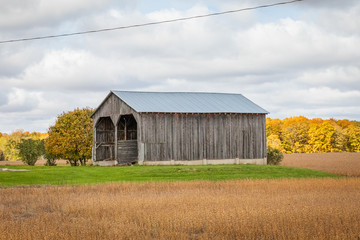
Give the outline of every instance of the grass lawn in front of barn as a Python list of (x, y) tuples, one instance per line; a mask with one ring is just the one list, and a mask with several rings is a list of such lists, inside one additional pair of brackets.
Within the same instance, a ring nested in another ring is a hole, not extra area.
[(215, 181), (219, 180), (240, 179), (264, 179), (287, 178), (310, 178), (333, 177), (338, 177), (337, 175), (320, 171), (290, 167), (281, 166), (259, 165), (203, 165), (201, 166), (143, 166), (121, 167), (109, 167), (87, 166), (76, 167), (64, 166), (55, 166), (51, 167), (45, 166), (0, 166), (0, 168), (17, 169), (25, 169), (30, 171), (0, 171), (0, 186), (5, 187), (24, 185), (67, 185), (90, 184), (109, 182), (130, 181), (141, 182), (164, 181), (214, 180)]

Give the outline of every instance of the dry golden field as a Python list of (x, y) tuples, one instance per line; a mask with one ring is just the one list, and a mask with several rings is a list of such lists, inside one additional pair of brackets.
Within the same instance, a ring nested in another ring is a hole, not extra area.
[(345, 176), (355, 176), (360, 177), (360, 153), (298, 153), (294, 154), (285, 154), (281, 165), (313, 169), (318, 170), (324, 171)]
[(342, 178), (340, 179), (292, 179), (270, 180), (242, 180), (210, 182), (211, 181), (139, 183), (112, 183), (88, 186), (56, 186), (0, 188), (0, 239), (200, 239), (360, 239), (360, 178)]
[(316, 179), (239, 180), (210, 182), (212, 181), (137, 183), (113, 183), (85, 186), (44, 186), (0, 188), (0, 239), (177, 239), (349, 239), (360, 240), (360, 153), (323, 153), (321, 154), (286, 154), (282, 165), (316, 169), (353, 177)]

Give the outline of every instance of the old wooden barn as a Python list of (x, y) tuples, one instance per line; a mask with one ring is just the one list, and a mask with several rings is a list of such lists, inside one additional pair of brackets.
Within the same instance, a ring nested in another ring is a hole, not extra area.
[(93, 131), (93, 163), (98, 165), (107, 166), (135, 163), (151, 165), (163, 164), (167, 165), (180, 164), (238, 164), (243, 163), (266, 164), (266, 117), (267, 111), (252, 102), (240, 94), (207, 93), (167, 92), (145, 92), (111, 91), (92, 115), (94, 124)]

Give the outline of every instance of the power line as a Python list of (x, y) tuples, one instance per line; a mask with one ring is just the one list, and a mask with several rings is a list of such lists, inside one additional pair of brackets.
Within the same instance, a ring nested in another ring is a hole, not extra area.
[(0, 44), (6, 43), (37, 40), (53, 38), (66, 37), (85, 34), (95, 33), (118, 30), (133, 28), (148, 26), (174, 22), (183, 21), (200, 18), (202, 18), (221, 15), (245, 11), (253, 10), (261, 8), (266, 8), (281, 5), (290, 4), (304, 0), (293, 0), (291, 1), (281, 2), (253, 7), (244, 8), (242, 9), (232, 10), (201, 15), (194, 16), (161, 21), (139, 24), (109, 28), (77, 32), (52, 35), (36, 37), (16, 39), (0, 41)]

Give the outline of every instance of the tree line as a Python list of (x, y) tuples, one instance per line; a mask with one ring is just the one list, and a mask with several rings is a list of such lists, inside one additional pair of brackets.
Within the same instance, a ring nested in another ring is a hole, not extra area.
[(64, 112), (59, 115), (54, 125), (50, 127), (47, 133), (39, 133), (35, 132), (31, 133), (20, 130), (14, 132), (10, 134), (4, 134), (0, 133), (0, 160), (10, 160), (8, 161), (22, 160), (25, 164), (34, 165), (41, 155), (47, 160), (45, 164), (51, 166), (56, 165), (56, 159), (66, 159), (72, 166), (85, 165), (87, 160), (91, 158), (92, 154), (92, 120), (90, 117), (94, 109), (86, 108), (82, 109), (75, 109), (74, 111)]
[(267, 118), (266, 121), (267, 143), (270, 147), (275, 148), (285, 153), (304, 153), (327, 152), (360, 152), (360, 121), (338, 120), (334, 119), (324, 120), (319, 118), (309, 119), (303, 116), (284, 118), (284, 120)]
[(22, 143), (26, 144), (31, 141), (32, 143), (36, 143), (37, 147), (42, 155), (44, 152), (44, 139), (48, 138), (48, 133), (32, 132), (22, 130), (18, 130), (8, 134), (4, 133), (0, 133), (0, 161), (13, 161), (20, 160), (20, 150), (19, 148)]
[[(54, 125), (50, 127), (47, 133), (30, 132), (26, 132), (19, 130), (9, 134), (0, 133), (0, 161), (5, 160), (13, 161), (16, 160), (21, 160), (27, 164), (34, 165), (37, 159), (42, 155), (47, 161), (46, 165), (55, 165), (56, 159), (67, 159), (72, 166), (85, 165), (87, 160), (91, 158), (92, 154), (93, 128), (93, 123), (90, 117), (94, 109), (84, 108), (62, 113), (59, 115)], [(303, 153), (326, 152), (360, 152), (360, 121), (338, 120), (333, 119), (325, 120), (319, 118), (309, 119), (302, 116), (285, 118), (284, 120), (267, 118), (266, 122), (267, 144), (270, 149), (274, 149), (284, 153)]]

